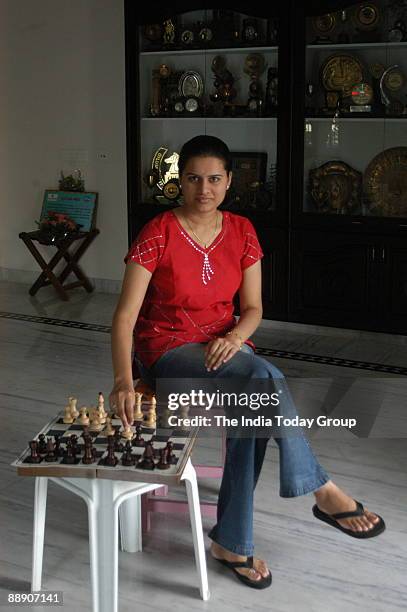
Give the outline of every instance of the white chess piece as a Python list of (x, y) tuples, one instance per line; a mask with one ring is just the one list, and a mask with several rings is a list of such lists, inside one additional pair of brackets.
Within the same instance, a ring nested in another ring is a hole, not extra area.
[(142, 397), (142, 393), (136, 392), (135, 395), (135, 410), (133, 418), (137, 421), (142, 421), (143, 419), (143, 413), (141, 409)]
[(155, 396), (152, 396), (149, 407), (146, 420), (146, 425), (149, 427), (155, 427), (156, 423), (156, 400)]
[(133, 432), (131, 428), (131, 426), (127, 425), (123, 430), (121, 433), (121, 437), (126, 439), (127, 440), (131, 440), (133, 437)]
[(77, 409), (77, 402), (78, 402), (77, 398), (73, 397), (69, 397), (69, 400), (68, 400), (70, 408), (72, 418), (75, 419), (79, 416), (79, 413)]
[(64, 412), (63, 423), (68, 424), (72, 424), (74, 420), (74, 419), (71, 414), (71, 407), (72, 406), (68, 405), (64, 407)]
[(103, 434), (107, 436), (116, 434), (115, 433), (115, 430), (112, 425), (112, 421), (111, 417), (107, 416), (106, 420), (107, 422), (107, 424), (103, 432)]
[(103, 426), (101, 425), (97, 411), (94, 411), (91, 418), (91, 422), (89, 427), (89, 431), (98, 432), (100, 432), (103, 428)]
[(84, 406), (80, 408), (80, 415), (78, 421), (80, 424), (85, 426), (89, 425), (89, 418), (87, 415), (87, 408)]

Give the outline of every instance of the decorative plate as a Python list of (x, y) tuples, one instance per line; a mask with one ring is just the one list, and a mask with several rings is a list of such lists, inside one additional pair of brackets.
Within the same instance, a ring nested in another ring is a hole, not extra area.
[(351, 96), (352, 87), (355, 83), (359, 83), (363, 81), (363, 68), (361, 63), (355, 56), (346, 54), (336, 54), (327, 58), (327, 59), (321, 67), (321, 79), (324, 89), (331, 90), (341, 91), (345, 97)]
[(180, 95), (186, 97), (195, 97), (199, 98), (202, 96), (204, 87), (203, 86), (203, 81), (201, 75), (197, 72), (192, 70), (183, 73), (180, 78), (178, 88)]
[(363, 177), (364, 189), (367, 196), (369, 209), (371, 214), (380, 216), (397, 217), (407, 217), (407, 147), (394, 147), (381, 152), (373, 158), (367, 167)]

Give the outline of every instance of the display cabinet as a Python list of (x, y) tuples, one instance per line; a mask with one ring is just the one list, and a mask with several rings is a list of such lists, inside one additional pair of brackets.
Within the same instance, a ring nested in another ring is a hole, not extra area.
[(405, 265), (407, 254), (407, 4), (404, 0), (388, 1), (350, 3), (339, 11), (328, 12), (322, 15), (305, 16), (297, 31), (296, 43), (306, 50), (296, 65), (297, 82), (305, 93), (293, 100), (296, 120), (296, 146), (299, 152), (293, 173), (293, 219), (291, 236), (292, 278), (290, 308), (293, 320), (389, 331), (406, 331), (407, 269)]
[(265, 254), (263, 261), (263, 298), (265, 310), (269, 313), (286, 312), (287, 275), (282, 272), (286, 266), (287, 224), (288, 210), (284, 204), (288, 185), (280, 177), (287, 174), (288, 148), (282, 137), (279, 122), (287, 123), (287, 105), (282, 110), (279, 101), (281, 94), (287, 99), (288, 81), (284, 80), (283, 91), (279, 87), (279, 46), (282, 25), (278, 14), (262, 14), (252, 15), (228, 9), (192, 10), (182, 13), (157, 15), (156, 23), (140, 23), (140, 15), (130, 3), (126, 3), (128, 112), (128, 157), (132, 169), (129, 180), (130, 202), (129, 214), (131, 240), (145, 222), (163, 210), (182, 204), (178, 175), (178, 157), (182, 144), (196, 135), (205, 134), (217, 136), (226, 142), (232, 154), (233, 183), (221, 208), (249, 217), (258, 229)]
[(233, 152), (233, 187), (222, 207), (250, 218), (256, 227), (265, 255), (262, 261), (264, 318), (405, 333), (407, 326), (407, 0), (375, 0), (371, 2), (349, 2), (342, 0), (296, 2), (290, 0), (247, 12), (248, 8), (195, 10), (192, 2), (187, 12), (169, 8), (155, 8), (153, 21), (132, 2), (126, 0), (126, 65), (129, 240), (133, 239), (144, 223), (163, 210), (182, 204), (178, 183), (177, 158), (182, 143), (199, 133), (220, 136)]

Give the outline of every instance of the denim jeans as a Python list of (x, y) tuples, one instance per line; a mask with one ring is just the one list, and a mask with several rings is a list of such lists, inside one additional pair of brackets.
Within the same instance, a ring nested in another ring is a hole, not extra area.
[[(268, 438), (253, 437), (243, 438), (227, 438), (224, 470), (219, 494), (217, 510), (217, 523), (208, 534), (210, 538), (228, 550), (240, 555), (253, 555), (253, 502), (254, 492), (263, 464)], [(148, 369), (137, 361), (142, 378), (154, 386), (156, 378), (227, 378), (231, 377), (250, 378), (272, 378), (277, 389), (282, 392), (279, 411), (283, 416), (294, 417), (297, 413), (284, 376), (279, 369), (266, 360), (256, 355), (247, 344), (226, 363), (221, 365), (216, 371), (207, 371), (204, 364), (204, 354), (205, 344), (189, 343), (172, 349), (163, 355)], [(301, 430), (300, 435), (274, 438), (279, 448), (280, 468), (280, 497), (295, 497), (315, 491), (328, 481), (329, 477), (315, 457), (307, 439)]]

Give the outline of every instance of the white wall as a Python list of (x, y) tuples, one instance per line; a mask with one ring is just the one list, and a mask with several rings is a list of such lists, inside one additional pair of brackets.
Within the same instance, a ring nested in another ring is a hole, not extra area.
[[(57, 188), (60, 169), (68, 174), (78, 167), (84, 172), (86, 190), (99, 192), (99, 201), (97, 225), (101, 232), (82, 259), (82, 266), (88, 275), (101, 279), (121, 279), (123, 272), (123, 257), (127, 248), (127, 215), (126, 192), (124, 29), (123, 2), (119, 0), (0, 0), (0, 268), (27, 271), (38, 273), (38, 266), (18, 236), (19, 232), (36, 229), (35, 221), (39, 216), (44, 188)], [(68, 157), (78, 150), (87, 152), (88, 162), (67, 161)], [(107, 153), (107, 160), (98, 159), (99, 153)]]

